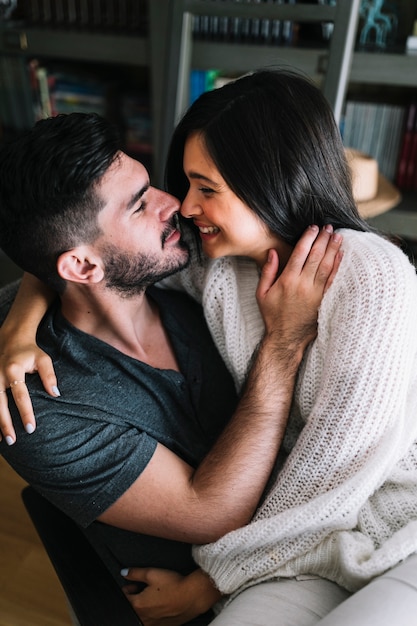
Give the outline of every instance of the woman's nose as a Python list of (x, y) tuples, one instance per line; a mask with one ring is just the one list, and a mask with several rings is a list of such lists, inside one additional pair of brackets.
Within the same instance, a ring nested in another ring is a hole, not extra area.
[(192, 197), (190, 192), (188, 192), (181, 205), (180, 210), (181, 215), (186, 218), (192, 218), (199, 215), (203, 213), (201, 206), (197, 202), (193, 201)]

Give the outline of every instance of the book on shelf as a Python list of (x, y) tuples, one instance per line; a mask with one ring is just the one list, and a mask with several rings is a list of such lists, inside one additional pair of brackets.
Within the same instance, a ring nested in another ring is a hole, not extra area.
[(190, 75), (190, 105), (204, 92), (212, 90), (219, 86), (218, 82), (220, 75), (220, 71), (215, 69), (211, 70), (196, 70), (192, 69)]
[(384, 176), (391, 181), (396, 180), (397, 171), (403, 137), (404, 123), (407, 111), (406, 107), (402, 105), (374, 102), (364, 102), (348, 100), (345, 106), (342, 135), (345, 146), (356, 149), (374, 158), (378, 163), (379, 169)]
[(409, 151), (405, 165), (405, 177), (403, 187), (404, 190), (417, 190), (417, 112), (414, 116), (413, 126), (412, 126), (410, 134), (410, 144)]
[[(221, 41), (233, 43), (263, 44), (272, 45), (293, 45), (297, 43), (301, 43), (304, 38), (299, 36), (303, 25), (290, 20), (282, 20), (274, 18), (267, 18), (262, 16), (262, 5), (296, 4), (297, 0), (233, 0), (237, 3), (259, 4), (259, 17), (235, 17), (204, 15), (193, 15), (193, 35), (196, 40), (204, 40)], [(331, 34), (331, 24), (321, 24), (313, 36), (322, 44), (326, 44)], [(310, 38), (311, 30), (308, 35), (305, 29), (306, 39)], [(204, 0), (211, 4), (214, 0)], [(317, 0), (318, 3), (327, 1), (325, 0)]]
[(414, 142), (415, 128), (417, 121), (417, 102), (413, 102), (409, 105), (406, 119), (406, 123), (402, 139), (399, 159), (396, 179), (396, 183), (399, 188), (406, 190), (408, 187), (408, 176), (410, 169), (409, 165), (411, 161), (412, 146)]
[(407, 163), (406, 178), (405, 183), (403, 188), (406, 190), (417, 190), (416, 182), (417, 168), (417, 130), (414, 130), (412, 140), (409, 158)]

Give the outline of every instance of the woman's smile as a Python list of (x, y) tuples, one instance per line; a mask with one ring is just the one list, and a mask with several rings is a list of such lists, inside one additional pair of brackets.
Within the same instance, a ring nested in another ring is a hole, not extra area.
[(212, 225), (208, 225), (202, 224), (197, 221), (194, 220), (194, 224), (198, 229), (200, 233), (202, 240), (206, 240), (211, 239), (217, 235), (220, 231), (221, 230), (217, 227)]

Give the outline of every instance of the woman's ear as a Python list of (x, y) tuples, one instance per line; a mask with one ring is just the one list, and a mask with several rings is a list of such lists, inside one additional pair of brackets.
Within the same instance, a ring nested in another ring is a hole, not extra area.
[(58, 259), (57, 264), (57, 270), (62, 279), (67, 281), (79, 283), (98, 283), (104, 278), (104, 272), (99, 257), (96, 256), (88, 246), (79, 246), (61, 254)]

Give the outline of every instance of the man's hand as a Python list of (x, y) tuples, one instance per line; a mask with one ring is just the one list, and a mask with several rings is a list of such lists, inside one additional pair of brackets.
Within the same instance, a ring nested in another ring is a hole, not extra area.
[(317, 330), (317, 314), (324, 294), (333, 281), (342, 258), (340, 249), (342, 238), (341, 234), (335, 233), (330, 225), (319, 231), (318, 227), (312, 226), (303, 235), (295, 247), (284, 269), (279, 275), (279, 259), (276, 250), (269, 250), (268, 262), (264, 265), (256, 294), (259, 307), (264, 320), (267, 333), (279, 332), (279, 341), (289, 349), (293, 346), (303, 351), (308, 344), (315, 338)]
[(221, 597), (220, 593), (202, 570), (198, 570), (187, 576), (183, 576), (173, 571), (154, 568), (130, 568), (127, 573), (122, 572), (128, 581), (145, 583), (147, 587), (137, 594), (135, 584), (125, 586), (124, 591), (127, 598), (145, 626), (180, 626), (210, 609)]

